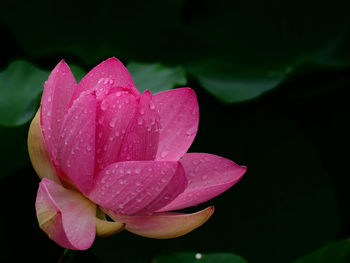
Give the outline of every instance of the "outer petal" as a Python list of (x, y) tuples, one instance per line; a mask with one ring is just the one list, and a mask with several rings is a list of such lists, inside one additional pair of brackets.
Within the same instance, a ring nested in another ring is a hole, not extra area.
[(169, 203), (184, 190), (187, 185), (187, 180), (182, 167), (180, 163), (176, 162), (133, 161), (131, 162), (119, 162), (108, 166), (97, 175), (94, 182), (94, 186), (88, 197), (105, 209), (110, 210), (116, 213), (128, 215), (139, 214), (147, 214), (159, 209)]
[(234, 185), (244, 174), (246, 170), (246, 166), (240, 166), (229, 160), (218, 156), (204, 153), (187, 153), (180, 161), (184, 168), (188, 179), (188, 186), (185, 191), (181, 194), (172, 202), (159, 211), (167, 211), (180, 209), (200, 204), (213, 198), (225, 191)]
[(138, 110), (133, 120), (130, 124), (122, 144), (119, 156), (118, 161), (141, 160), (154, 160), (157, 152), (159, 139), (159, 116), (155, 105), (152, 98), (152, 94), (147, 90), (143, 93), (138, 106)]
[(57, 177), (55, 169), (53, 165), (47, 152), (42, 133), (40, 125), (40, 108), (36, 114), (32, 121), (29, 129), (28, 138), (28, 149), (31, 162), (36, 172), (40, 178), (48, 178), (58, 183), (60, 182), (59, 178)]
[(154, 100), (159, 111), (161, 128), (160, 132), (159, 143), (156, 160), (177, 160), (185, 154), (195, 138), (198, 127), (199, 115), (198, 103), (194, 91), (189, 88), (180, 88), (178, 89), (170, 90), (158, 93), (154, 95)]
[(214, 207), (209, 207), (197, 213), (189, 214), (158, 213), (148, 216), (128, 216), (116, 215), (112, 213), (108, 214), (115, 220), (122, 222), (126, 224), (126, 229), (131, 232), (138, 235), (146, 237), (153, 238), (162, 239), (173, 238), (184, 235), (188, 233), (197, 228), (206, 222), (214, 212)]
[(66, 175), (83, 193), (87, 193), (91, 189), (93, 180), (95, 163), (95, 151), (96, 109), (96, 100), (94, 95), (86, 94), (76, 100), (69, 110), (65, 118), (62, 129), (58, 150), (58, 157), (59, 165)]
[(44, 84), (44, 89), (41, 101), (41, 124), (46, 146), (52, 160), (57, 164), (56, 160), (57, 154), (57, 146), (60, 134), (60, 129), (64, 116), (68, 109), (69, 102), (76, 86), (76, 81), (67, 64), (62, 60), (51, 73), (48, 80)]
[(87, 199), (78, 193), (66, 189), (48, 179), (44, 178), (40, 184), (39, 187), (36, 200), (36, 211), (39, 224), (40, 227), (50, 238), (63, 247), (71, 249), (80, 250), (88, 249), (93, 243), (95, 236), (95, 222), (96, 206)]
[(134, 96), (131, 93), (118, 91), (107, 96), (101, 103), (97, 110), (97, 116), (96, 143), (96, 173), (103, 169), (108, 165), (113, 163), (118, 160), (119, 151), (130, 122), (134, 117), (137, 107), (137, 102)]
[(73, 95), (72, 100), (73, 101), (79, 97), (82, 92), (86, 91), (90, 91), (94, 90), (99, 81), (106, 78), (114, 80), (114, 86), (121, 87), (126, 89), (130, 91), (136, 98), (140, 98), (140, 93), (135, 87), (134, 83), (131, 76), (127, 70), (121, 62), (117, 58), (112, 57), (104, 61), (91, 70), (81, 81), (78, 86)]

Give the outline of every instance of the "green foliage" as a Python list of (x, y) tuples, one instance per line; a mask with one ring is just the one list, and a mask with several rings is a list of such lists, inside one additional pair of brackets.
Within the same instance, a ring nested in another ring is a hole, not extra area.
[(153, 94), (164, 90), (168, 90), (174, 87), (179, 86), (183, 86), (187, 83), (184, 70), (180, 67), (172, 68), (168, 68), (163, 65), (159, 63), (154, 63), (150, 64), (146, 63), (130, 62), (127, 67), (134, 80), (136, 86), (141, 93), (147, 89), (151, 91)]
[(291, 263), (330, 263), (328, 262), (337, 263), (346, 263), (350, 262), (350, 239), (335, 242), (327, 245), (301, 258), (294, 261)]
[(21, 60), (15, 60), (2, 72), (0, 72), (0, 89), (1, 93), (0, 100), (0, 125), (14, 126), (23, 124), (32, 118), (36, 110), (36, 99), (39, 93), (42, 91), (44, 82), (48, 76), (48, 71), (44, 71), (25, 61)]

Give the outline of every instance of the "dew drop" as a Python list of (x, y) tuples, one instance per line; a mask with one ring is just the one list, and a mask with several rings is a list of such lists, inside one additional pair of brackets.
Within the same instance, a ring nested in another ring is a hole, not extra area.
[(167, 182), (167, 178), (163, 177), (161, 180), (161, 182), (166, 183)]
[(143, 123), (143, 122), (142, 118), (139, 118), (138, 121), (138, 125), (142, 125)]
[(149, 105), (150, 109), (153, 110), (155, 109), (155, 106), (153, 102), (151, 101)]
[(98, 121), (100, 123), (98, 124), (103, 124), (104, 120), (104, 118), (105, 117), (101, 116)]
[(186, 135), (189, 136), (193, 135), (196, 131), (196, 127), (193, 127), (191, 128), (186, 131)]
[(111, 128), (112, 126), (112, 128), (115, 127), (117, 119), (115, 118), (113, 118), (109, 124)]
[(140, 174), (141, 170), (141, 168), (136, 168), (135, 171), (136, 174)]
[(202, 180), (206, 180), (207, 179), (207, 175), (202, 175), (201, 178)]
[(53, 101), (52, 100), (51, 96), (49, 96), (47, 100), (49, 102)]
[(104, 101), (101, 103), (101, 110), (103, 110), (103, 111), (107, 110), (107, 106)]
[(163, 158), (167, 156), (168, 155), (168, 151), (163, 151), (161, 154), (161, 158)]
[(140, 111), (139, 111), (142, 116), (145, 112), (144, 109), (140, 109)]
[(126, 173), (129, 174), (131, 174), (131, 169), (127, 169)]
[(198, 260), (202, 258), (202, 254), (200, 253), (196, 253), (195, 256), (196, 259)]

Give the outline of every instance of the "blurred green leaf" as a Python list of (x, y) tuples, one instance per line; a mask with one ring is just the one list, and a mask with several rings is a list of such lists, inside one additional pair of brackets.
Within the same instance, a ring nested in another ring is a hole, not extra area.
[[(320, 64), (326, 67), (346, 67), (350, 65), (350, 55), (349, 48), (350, 40), (349, 1), (336, 0), (331, 3), (316, 1), (279, 1), (275, 0), (263, 1), (190, 1), (176, 0), (168, 1), (154, 0), (149, 2), (137, 1), (117, 1), (102, 3), (97, 6), (78, 1), (71, 3), (68, 9), (59, 1), (45, 2), (35, 7), (27, 1), (20, 1), (14, 6), (10, 0), (5, 0), (0, 13), (0, 21), (9, 28), (15, 39), (28, 54), (35, 57), (50, 57), (56, 54), (68, 54), (92, 65), (111, 55), (134, 61), (160, 61), (166, 64), (181, 65), (198, 79), (204, 88), (221, 100), (231, 103), (253, 99), (281, 84), (292, 72), (302, 70), (303, 64), (308, 63)], [(66, 19), (61, 19), (63, 13)]]
[(350, 239), (335, 242), (327, 245), (301, 258), (294, 261), (291, 263), (331, 263), (329, 262), (336, 263), (346, 263), (350, 262)]
[(80, 67), (76, 65), (72, 64), (69, 65), (69, 66), (77, 82), (79, 83), (81, 79), (85, 76), (87, 72)]
[(21, 125), (31, 119), (35, 112), (36, 108), (35, 102), (36, 98), (43, 88), (44, 81), (47, 79), (49, 72), (42, 70), (27, 62), (22, 60), (15, 60), (2, 72), (0, 72), (0, 124), (10, 126)]
[(211, 253), (205, 254), (190, 252), (180, 252), (178, 253), (171, 253), (169, 254), (156, 257), (152, 262), (153, 263), (180, 263), (178, 262), (185, 263), (246, 263), (248, 262), (241, 257), (233, 254), (227, 253)]
[(159, 63), (151, 63), (153, 64), (134, 62), (130, 62), (127, 67), (134, 81), (137, 88), (141, 93), (147, 89), (151, 91), (152, 93), (156, 93), (164, 90), (168, 90), (173, 88), (176, 86), (186, 85), (186, 80), (185, 73), (183, 69), (179, 67), (173, 68), (169, 68)]
[(29, 124), (25, 124), (17, 127), (5, 127), (0, 125), (0, 143), (1, 147), (0, 156), (0, 168), (1, 166), (0, 179), (24, 167), (29, 162), (29, 158), (27, 150), (27, 136), (28, 132)]

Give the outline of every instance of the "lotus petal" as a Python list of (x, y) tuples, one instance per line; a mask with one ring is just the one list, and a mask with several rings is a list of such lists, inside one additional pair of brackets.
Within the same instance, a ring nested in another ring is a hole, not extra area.
[(140, 93), (135, 87), (135, 85), (131, 76), (127, 70), (121, 62), (117, 58), (112, 57), (104, 61), (95, 67), (82, 79), (74, 92), (71, 102), (71, 105), (74, 100), (78, 98), (82, 92), (90, 92), (96, 89), (98, 82), (105, 81), (105, 79), (114, 79), (114, 86), (127, 90), (133, 94), (137, 99), (140, 97)]
[(131, 161), (129, 162), (119, 162), (109, 165), (97, 175), (94, 181), (94, 186), (89, 195), (90, 199), (105, 209), (110, 210), (116, 213), (128, 215), (139, 214), (148, 214), (166, 205), (176, 198), (180, 193), (182, 193), (187, 185), (187, 180), (182, 167), (180, 163), (167, 161), (166, 162), (144, 161)]
[(108, 213), (114, 220), (122, 222), (126, 224), (125, 228), (129, 231), (135, 234), (146, 237), (150, 238), (165, 239), (178, 237), (186, 234), (192, 231), (205, 223), (210, 217), (214, 211), (214, 206), (205, 209), (196, 213), (191, 214), (159, 213), (155, 213), (151, 215), (141, 216), (129, 216), (117, 215), (110, 212)]
[(119, 156), (118, 161), (143, 160), (154, 160), (157, 152), (159, 139), (159, 118), (157, 110), (152, 98), (152, 94), (147, 90), (143, 93), (138, 106), (138, 110), (133, 120), (130, 124), (122, 144)]
[(58, 147), (58, 160), (60, 167), (64, 172), (68, 179), (72, 182), (84, 193), (88, 193), (92, 186), (94, 174), (95, 160), (95, 151), (96, 109), (96, 100), (94, 95), (90, 94), (86, 94), (78, 98), (70, 108), (66, 116), (65, 117)]
[(53, 240), (61, 246), (70, 249), (81, 250), (88, 249), (94, 241), (96, 228), (95, 222), (96, 206), (91, 202), (80, 194), (76, 192), (68, 190), (48, 179), (44, 178), (39, 185), (36, 201), (36, 212), (40, 228)]
[(171, 203), (159, 210), (160, 211), (168, 211), (180, 209), (196, 205), (207, 201), (215, 197), (233, 186), (244, 174), (246, 170), (246, 166), (240, 166), (229, 160), (215, 155), (203, 153), (189, 153), (184, 155), (184, 156), (180, 161), (184, 168), (188, 181), (188, 186), (185, 191), (181, 194)]
[(160, 118), (160, 126), (161, 128), (159, 138), (159, 143), (156, 160), (178, 160), (187, 152), (195, 137), (197, 132), (199, 119), (199, 112), (197, 99), (193, 90), (189, 88), (180, 88), (178, 89), (170, 90), (161, 92), (154, 95), (154, 101), (158, 109)]
[(52, 163), (46, 148), (40, 125), (40, 107), (30, 125), (28, 136), (28, 150), (30, 159), (34, 169), (40, 178), (48, 178), (53, 181), (60, 183), (60, 181), (56, 174), (55, 168)]
[(44, 85), (44, 89), (41, 101), (41, 126), (47, 149), (48, 152), (55, 165), (57, 164), (57, 146), (60, 134), (60, 129), (64, 116), (68, 109), (70, 99), (77, 84), (74, 77), (67, 64), (62, 60), (53, 70)]

